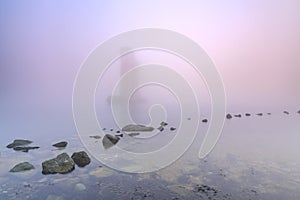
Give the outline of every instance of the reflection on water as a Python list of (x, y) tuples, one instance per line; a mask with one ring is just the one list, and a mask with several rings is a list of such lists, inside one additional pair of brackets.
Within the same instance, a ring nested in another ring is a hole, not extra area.
[[(235, 118), (227, 120), (220, 140), (211, 154), (203, 160), (196, 158), (199, 147), (208, 124), (202, 123), (196, 141), (185, 155), (172, 165), (162, 170), (156, 172), (143, 174), (128, 174), (115, 171), (103, 165), (93, 158), (91, 164), (83, 168), (77, 168), (71, 173), (63, 175), (42, 175), (41, 163), (63, 152), (67, 152), (70, 156), (73, 152), (85, 149), (82, 145), (77, 135), (73, 133), (62, 135), (70, 143), (65, 150), (57, 150), (50, 145), (59, 140), (56, 135), (49, 135), (47, 139), (42, 141), (34, 133), (21, 136), (31, 140), (42, 148), (27, 153), (14, 151), (4, 148), (12, 139), (1, 140), (0, 175), (0, 199), (100, 199), (300, 199), (300, 135), (299, 114), (284, 115), (280, 113), (275, 113), (271, 116), (262, 117), (258, 116)], [(8, 173), (13, 166), (22, 161), (27, 161), (33, 164), (37, 169), (22, 173)], [(173, 132), (161, 133), (161, 138), (168, 140), (173, 137)], [(90, 138), (93, 143), (100, 146), (101, 140), (94, 138)], [(130, 138), (122, 140), (122, 137), (119, 143), (125, 147)]]

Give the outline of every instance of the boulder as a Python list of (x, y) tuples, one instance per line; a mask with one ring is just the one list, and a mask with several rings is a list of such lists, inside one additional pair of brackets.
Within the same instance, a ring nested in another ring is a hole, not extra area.
[(52, 145), (52, 146), (60, 148), (65, 148), (66, 147), (68, 143), (65, 141), (61, 141), (63, 142), (59, 142)]
[(65, 174), (70, 172), (74, 170), (75, 164), (72, 158), (69, 157), (67, 153), (63, 153), (57, 156), (57, 157), (43, 162), (42, 165), (43, 170), (42, 173), (45, 174), (57, 174), (55, 173)]
[(103, 138), (102, 143), (105, 149), (107, 149), (113, 146), (118, 143), (118, 142), (120, 139), (119, 137), (108, 134), (106, 134)]
[(32, 143), (33, 142), (29, 140), (17, 139), (13, 141), (14, 142), (6, 146), (8, 148), (14, 148), (15, 147), (27, 145)]
[(71, 157), (75, 163), (78, 167), (84, 167), (89, 164), (90, 164), (91, 160), (87, 154), (86, 152), (82, 151), (78, 152), (73, 153)]
[(152, 127), (148, 127), (144, 125), (140, 125), (130, 124), (122, 128), (122, 131), (129, 132), (141, 132), (145, 131), (146, 133), (146, 131), (150, 132), (154, 130), (154, 128)]
[(21, 163), (20, 163), (14, 166), (10, 171), (11, 172), (19, 172), (26, 171), (30, 170), (35, 169), (33, 165), (28, 162), (23, 162)]

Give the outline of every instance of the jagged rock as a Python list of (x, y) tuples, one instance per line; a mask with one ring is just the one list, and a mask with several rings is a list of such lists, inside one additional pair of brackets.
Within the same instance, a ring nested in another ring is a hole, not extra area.
[(29, 146), (21, 147), (23, 146), (19, 146), (12, 148), (16, 151), (28, 152), (29, 150), (38, 149), (41, 147), (35, 146), (33, 147)]
[(160, 123), (161, 126), (167, 126), (168, 124), (168, 123), (163, 121), (163, 122)]
[(55, 173), (65, 174), (70, 172), (74, 170), (75, 164), (72, 158), (69, 157), (67, 153), (63, 153), (57, 156), (57, 157), (43, 162), (42, 165), (43, 170), (42, 173), (45, 174), (57, 174)]
[(17, 139), (13, 141), (14, 142), (6, 146), (8, 148), (14, 148), (15, 147), (27, 145), (32, 143), (33, 142), (29, 140)]
[(120, 139), (119, 137), (108, 134), (106, 134), (103, 138), (102, 143), (105, 149), (107, 149), (113, 146), (118, 143), (118, 142)]
[(144, 125), (140, 125), (130, 124), (122, 128), (122, 131), (129, 132), (139, 132), (148, 131), (150, 132), (154, 130), (154, 128), (152, 127), (148, 127)]
[(226, 117), (228, 119), (232, 119), (232, 115), (231, 114), (227, 114)]
[(60, 142), (59, 142), (52, 145), (52, 146), (60, 148), (65, 148), (67, 146), (68, 142), (64, 141)]
[(90, 164), (91, 160), (86, 152), (82, 151), (78, 152), (73, 153), (71, 157), (75, 163), (78, 167), (84, 167), (89, 164)]
[(20, 172), (30, 170), (35, 169), (33, 165), (28, 162), (24, 162), (20, 163), (14, 166), (10, 171), (11, 172)]

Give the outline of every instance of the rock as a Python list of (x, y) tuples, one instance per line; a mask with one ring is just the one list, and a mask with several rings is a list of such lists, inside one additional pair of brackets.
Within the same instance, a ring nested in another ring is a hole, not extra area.
[(283, 111), (283, 113), (289, 115), (289, 112), (287, 111)]
[(129, 124), (122, 128), (122, 131), (131, 132), (139, 132), (148, 131), (150, 132), (154, 130), (154, 128), (152, 127), (148, 127), (143, 125), (139, 125)]
[(118, 143), (118, 142), (120, 139), (119, 137), (108, 134), (106, 134), (103, 139), (102, 142), (103, 145), (105, 149), (107, 149), (113, 146)]
[(250, 113), (246, 113), (245, 116), (251, 116), (251, 114)]
[(170, 131), (175, 131), (177, 129), (174, 127), (170, 127)]
[(14, 142), (6, 146), (8, 148), (14, 148), (15, 147), (27, 145), (32, 143), (33, 142), (29, 140), (17, 139), (13, 141)]
[(75, 163), (78, 167), (84, 167), (89, 164), (90, 164), (91, 160), (87, 154), (86, 152), (82, 151), (78, 152), (73, 153), (71, 157)]
[(227, 114), (226, 117), (228, 119), (232, 119), (232, 115), (231, 114)]
[(157, 128), (161, 133), (164, 129), (164, 128), (165, 127), (161, 126)]
[(267, 113), (267, 115), (271, 115), (271, 113)]
[(140, 135), (140, 133), (128, 133), (127, 135), (132, 137)]
[(66, 147), (68, 143), (65, 141), (61, 141), (63, 142), (59, 142), (52, 145), (52, 146), (60, 148), (65, 148)]
[(203, 119), (202, 121), (203, 123), (207, 123), (209, 121), (207, 119)]
[(16, 151), (28, 152), (30, 150), (37, 149), (41, 148), (36, 146), (32, 147), (30, 146), (26, 147), (28, 146), (24, 147), (17, 146), (17, 147), (12, 148)]
[(296, 113), (300, 114), (300, 110)]
[(263, 113), (259, 113), (256, 115), (260, 116), (263, 116)]
[(187, 117), (187, 120), (191, 120), (190, 116), (188, 119)]
[(167, 126), (169, 124), (167, 123), (163, 121), (163, 122), (160, 123), (161, 126)]
[(115, 129), (111, 128), (110, 131), (113, 131)]
[(75, 190), (79, 191), (83, 191), (86, 190), (86, 186), (85, 185), (81, 183), (77, 183), (75, 186)]
[(11, 172), (20, 172), (30, 170), (35, 169), (33, 165), (27, 162), (24, 162), (20, 163), (14, 166), (10, 171)]
[(116, 132), (116, 133), (120, 133), (120, 130), (119, 130), (117, 131)]
[(243, 116), (240, 114), (237, 114), (233, 116), (240, 118)]
[(55, 173), (65, 174), (70, 172), (74, 170), (75, 164), (73, 160), (69, 157), (67, 153), (63, 153), (57, 156), (57, 157), (43, 162), (42, 165), (43, 170), (42, 173), (45, 174), (57, 174)]
[(102, 137), (98, 135), (94, 135), (96, 136), (89, 136), (90, 138), (99, 139)]
[(123, 134), (117, 134), (119, 135), (114, 135), (117, 137), (123, 137)]

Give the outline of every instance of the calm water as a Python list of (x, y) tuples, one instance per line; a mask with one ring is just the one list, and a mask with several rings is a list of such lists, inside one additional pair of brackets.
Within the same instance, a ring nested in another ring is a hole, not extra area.
[[(275, 112), (270, 116), (256, 116), (237, 118), (226, 121), (222, 135), (217, 145), (208, 157), (202, 160), (197, 157), (198, 151), (208, 124), (200, 123), (200, 128), (197, 138), (187, 153), (172, 165), (160, 171), (143, 174), (128, 174), (116, 171), (105, 166), (92, 157), (92, 163), (84, 168), (76, 168), (73, 172), (63, 175), (43, 175), (41, 163), (45, 160), (52, 158), (61, 153), (66, 152), (70, 155), (75, 151), (86, 150), (82, 144), (75, 130), (70, 113), (63, 116), (56, 116), (62, 122), (59, 128), (53, 128), (49, 116), (39, 117), (40, 121), (36, 121), (35, 131), (29, 126), (27, 132), (18, 133), (18, 123), (11, 127), (12, 123), (3, 125), (1, 130), (0, 153), (0, 199), (126, 199), (264, 199), (300, 199), (300, 115), (295, 113), (286, 115), (281, 112)], [(5, 147), (8, 143), (17, 138), (29, 139), (34, 141), (33, 145), (37, 145), (42, 148), (27, 153), (15, 152)], [(8, 172), (13, 166), (22, 161), (27, 161), (33, 164), (36, 169), (27, 172), (13, 173)], [(51, 144), (65, 139), (69, 144), (65, 150), (56, 150)], [(165, 141), (172, 139), (176, 133), (169, 131), (161, 133)], [(120, 145), (125, 146), (131, 141), (126, 137), (120, 141)], [(101, 140), (92, 139), (95, 145), (101, 145)], [(19, 124), (24, 131), (26, 122)], [(112, 123), (106, 128), (115, 128)], [(169, 120), (176, 126), (176, 121)]]

